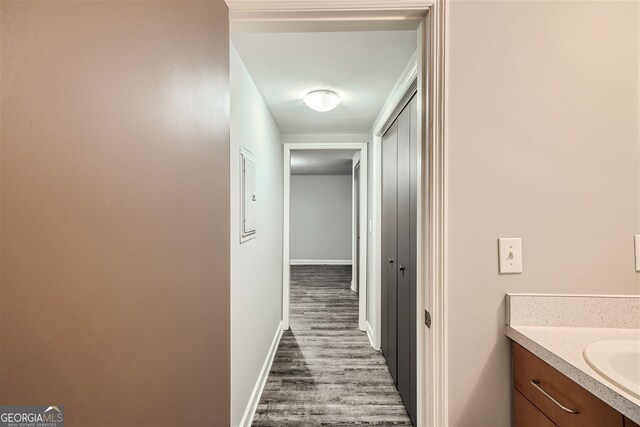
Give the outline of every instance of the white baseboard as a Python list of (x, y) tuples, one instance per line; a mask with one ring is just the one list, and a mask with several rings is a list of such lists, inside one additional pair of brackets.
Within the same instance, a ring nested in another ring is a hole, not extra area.
[(240, 427), (250, 427), (252, 424), (254, 416), (262, 394), (267, 379), (283, 332), (282, 326), (282, 321), (280, 321), (270, 348), (255, 385), (241, 421), (240, 422)]
[(367, 321), (366, 322), (366, 329), (367, 335), (369, 339), (371, 345), (374, 349), (375, 350), (380, 350), (380, 348), (375, 345), (374, 335), (371, 324)]
[(351, 265), (353, 261), (349, 260), (290, 260), (290, 265)]

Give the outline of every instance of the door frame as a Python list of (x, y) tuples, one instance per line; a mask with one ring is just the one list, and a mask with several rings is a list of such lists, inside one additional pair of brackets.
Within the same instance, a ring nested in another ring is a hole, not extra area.
[[(356, 247), (358, 243), (358, 233), (356, 233), (356, 227), (358, 224), (362, 225), (362, 222), (357, 220), (356, 213), (362, 214), (361, 206), (358, 206), (356, 202), (356, 193), (358, 197), (359, 202), (361, 197), (360, 191), (355, 182), (356, 171), (360, 166), (360, 151), (357, 151), (352, 160), (352, 228), (353, 232), (352, 239), (352, 258), (353, 262), (352, 267), (352, 284), (351, 289), (355, 292), (359, 292), (361, 287), (359, 282), (363, 281), (358, 279), (358, 274), (361, 268), (360, 263), (356, 263), (356, 260), (360, 261), (363, 255), (362, 252), (357, 251)], [(362, 168), (358, 172), (359, 183), (362, 179)], [(366, 313), (363, 319), (366, 323)], [(365, 301), (365, 314), (366, 312), (366, 299)], [(365, 265), (367, 264), (365, 259)]]
[[(267, 26), (281, 30), (316, 31), (391, 29), (405, 29), (417, 21), (420, 25), (416, 73), (419, 99), (418, 107), (421, 159), (421, 169), (419, 173), (418, 262), (417, 316), (418, 327), (417, 346), (418, 352), (417, 425), (448, 426), (448, 330), (446, 321), (448, 306), (447, 284), (446, 179), (446, 90), (447, 0), (226, 0), (230, 10), (231, 27), (258, 30)], [(423, 326), (423, 311), (427, 309), (431, 312), (432, 325), (430, 329)], [(377, 222), (372, 231), (373, 241), (380, 236)], [(379, 249), (373, 244), (372, 260), (379, 258)], [(288, 227), (287, 231), (285, 260), (288, 273)], [(285, 173), (285, 185), (288, 193), (288, 174)], [(288, 152), (285, 156), (285, 165), (289, 165)], [(285, 213), (287, 224), (289, 214), (287, 205)], [(286, 277), (288, 298), (288, 274), (282, 274)], [(375, 205), (371, 216), (377, 215)]]
[[(288, 142), (284, 144), (284, 174), (283, 178), (284, 188), (283, 198), (284, 202), (283, 219), (283, 281), (282, 304), (282, 318), (283, 330), (288, 330), (290, 326), (290, 319), (289, 315), (290, 309), (290, 190), (291, 168), (291, 150), (358, 150), (360, 154), (360, 248), (360, 281), (366, 284), (367, 257), (361, 255), (367, 253), (367, 236), (363, 237), (363, 231), (366, 231), (367, 213), (367, 180), (361, 178), (367, 175), (367, 143), (302, 143)], [(366, 286), (360, 288), (359, 297), (359, 330), (366, 331), (366, 310)], [(356, 231), (352, 229), (352, 243), (355, 239)]]

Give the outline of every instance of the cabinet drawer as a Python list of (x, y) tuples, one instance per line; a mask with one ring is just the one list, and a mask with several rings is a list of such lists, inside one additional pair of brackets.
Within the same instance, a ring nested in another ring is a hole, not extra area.
[(518, 391), (514, 388), (513, 392), (514, 400), (514, 427), (555, 427), (557, 426), (530, 402)]
[(640, 425), (639, 425), (626, 417), (624, 417), (624, 427), (640, 427)]
[[(574, 426), (623, 426), (623, 416), (612, 408), (542, 360), (518, 344), (513, 343), (513, 355), (514, 385), (517, 390), (559, 427)], [(570, 409), (578, 413), (569, 413)]]

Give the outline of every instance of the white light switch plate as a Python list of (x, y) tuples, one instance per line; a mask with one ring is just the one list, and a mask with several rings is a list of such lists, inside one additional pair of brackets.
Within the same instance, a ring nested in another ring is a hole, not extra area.
[(640, 273), (640, 235), (636, 235), (634, 236), (635, 248), (635, 270)]
[(502, 274), (515, 274), (522, 273), (522, 243), (521, 238), (498, 238), (499, 254), (499, 272)]

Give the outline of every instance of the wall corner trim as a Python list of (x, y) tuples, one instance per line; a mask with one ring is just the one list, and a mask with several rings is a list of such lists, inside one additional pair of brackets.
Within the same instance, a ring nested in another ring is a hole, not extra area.
[(250, 398), (248, 402), (242, 418), (239, 424), (240, 427), (249, 427), (252, 425), (254, 416), (270, 371), (283, 333), (283, 325), (281, 320), (278, 325), (270, 348), (258, 377)]
[(381, 350), (380, 349), (380, 346), (375, 342), (373, 330), (371, 325), (367, 319), (366, 326), (366, 328), (367, 336), (373, 349), (377, 351)]

